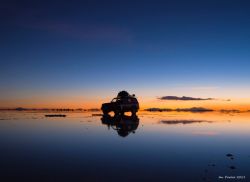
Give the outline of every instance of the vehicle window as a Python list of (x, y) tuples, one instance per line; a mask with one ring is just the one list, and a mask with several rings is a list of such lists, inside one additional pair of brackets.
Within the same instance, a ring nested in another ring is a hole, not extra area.
[(135, 98), (131, 101), (136, 102), (137, 102), (137, 100)]

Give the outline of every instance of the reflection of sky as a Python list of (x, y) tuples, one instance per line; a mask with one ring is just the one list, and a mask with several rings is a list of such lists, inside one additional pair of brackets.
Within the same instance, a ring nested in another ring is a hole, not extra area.
[[(34, 174), (53, 176), (57, 179), (66, 179), (70, 176), (73, 179), (115, 179), (122, 175), (124, 180), (129, 180), (131, 175), (126, 175), (133, 173), (136, 169), (136, 174), (133, 175), (133, 180), (137, 181), (140, 179), (153, 179), (164, 180), (168, 178), (178, 181), (183, 181), (183, 176), (186, 180), (197, 181), (204, 175), (205, 168), (213, 172), (208, 175), (214, 179), (219, 175), (226, 174), (230, 172), (228, 168), (233, 163), (237, 168), (236, 174), (248, 174), (250, 148), (247, 144), (250, 136), (249, 114), (235, 114), (233, 117), (227, 114), (211, 113), (206, 114), (180, 113), (139, 113), (140, 123), (138, 128), (135, 132), (124, 138), (120, 137), (115, 130), (108, 130), (107, 126), (102, 124), (100, 120), (101, 116), (91, 117), (91, 113), (74, 113), (70, 114), (65, 118), (44, 118), (44, 113), (30, 113), (16, 112), (15, 114), (1, 113), (1, 118), (9, 118), (9, 120), (0, 120), (1, 168), (3, 172), (12, 171), (11, 177), (18, 175), (24, 176)], [(204, 120), (208, 118), (213, 122), (207, 122), (188, 124), (183, 124), (169, 125), (160, 123), (161, 120), (184, 120)], [(230, 161), (225, 155), (232, 152), (235, 156), (235, 161)], [(207, 167), (211, 163), (216, 164), (216, 168)]]
[(99, 106), (99, 98), (105, 99), (116, 95), (117, 91), (126, 89), (143, 98), (145, 105), (157, 96), (168, 95), (229, 98), (248, 98), (250, 89), (245, 83), (249, 83), (249, 38), (250, 26), (249, 2), (212, 1), (206, 2), (172, 2), (151, 3), (147, 2), (141, 3), (128, 2), (121, 4), (113, 1), (112, 6), (102, 1), (98, 3), (91, 2), (87, 4), (70, 2), (70, 6), (63, 0), (61, 4), (41, 2), (43, 3), (28, 2), (24, 3), (10, 3), (6, 2), (2, 4), (1, 15), (6, 18), (2, 19), (1, 50), (0, 58), (1, 62), (0, 82), (1, 86), (0, 95), (1, 106), (16, 106), (20, 105), (29, 106), (71, 106), (75, 107), (94, 106)]

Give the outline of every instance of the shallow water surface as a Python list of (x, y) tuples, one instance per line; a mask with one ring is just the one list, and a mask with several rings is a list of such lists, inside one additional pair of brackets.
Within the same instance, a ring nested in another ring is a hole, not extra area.
[(239, 177), (238, 181), (250, 181), (250, 113), (225, 114), (213, 112), (209, 113), (153, 112), (140, 112), (135, 116), (103, 116), (99, 113), (84, 112), (80, 113), (62, 113), (68, 116), (64, 118), (47, 118), (43, 112), (8, 112), (0, 112), (0, 175), (1, 181), (227, 181), (223, 177), (228, 176)]

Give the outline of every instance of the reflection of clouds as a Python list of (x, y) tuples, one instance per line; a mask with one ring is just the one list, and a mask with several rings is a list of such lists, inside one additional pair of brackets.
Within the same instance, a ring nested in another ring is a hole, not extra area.
[(160, 123), (163, 124), (170, 124), (168, 125), (177, 124), (186, 124), (201, 123), (205, 123), (203, 122), (208, 123), (212, 123), (212, 121), (202, 120), (161, 120)]
[(218, 135), (218, 133), (211, 131), (199, 131), (191, 133), (195, 135), (209, 136), (213, 136)]

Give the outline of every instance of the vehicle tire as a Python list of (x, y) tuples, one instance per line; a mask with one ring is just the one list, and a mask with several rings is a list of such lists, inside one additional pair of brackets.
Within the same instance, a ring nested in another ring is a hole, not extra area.
[(124, 111), (120, 111), (120, 115), (123, 116), (124, 115)]
[(110, 112), (107, 110), (103, 110), (103, 114), (106, 115)]
[(116, 110), (114, 111), (115, 115), (119, 115), (119, 110)]
[(137, 109), (136, 108), (132, 108), (131, 113), (133, 114), (131, 115), (136, 115)]

